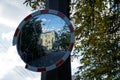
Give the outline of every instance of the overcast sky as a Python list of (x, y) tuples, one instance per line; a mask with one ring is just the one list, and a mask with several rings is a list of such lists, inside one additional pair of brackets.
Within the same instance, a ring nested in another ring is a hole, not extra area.
[[(26, 16), (32, 12), (31, 9), (32, 8), (27, 7), (24, 5), (23, 4), (24, 0), (0, 0), (0, 80), (40, 80), (40, 73), (34, 72), (27, 70), (24, 68), (25, 64), (20, 58), (16, 50), (16, 46), (12, 46), (12, 41), (14, 33), (16, 29), (19, 24)], [(72, 61), (72, 72), (74, 72), (75, 68), (79, 65), (76, 59), (75, 59), (73, 63)]]

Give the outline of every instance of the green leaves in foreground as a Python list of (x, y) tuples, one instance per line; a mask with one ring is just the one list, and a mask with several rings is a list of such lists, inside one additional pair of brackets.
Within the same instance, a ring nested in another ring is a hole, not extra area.
[(81, 80), (97, 80), (105, 80), (103, 79), (111, 80), (120, 79), (120, 39), (120, 19), (120, 15), (119, 10), (120, 12), (120, 7), (118, 7), (120, 4), (114, 4), (114, 1), (112, 0), (79, 0), (81, 1), (76, 1), (77, 4), (75, 4), (80, 6), (75, 6), (76, 12), (73, 17), (72, 19), (75, 19), (75, 23), (77, 26), (76, 31), (75, 29), (76, 38), (77, 38), (75, 47), (76, 51), (81, 51), (81, 55), (78, 56), (82, 56), (82, 59), (80, 59), (80, 63), (83, 65), (79, 67), (79, 71), (74, 74)]

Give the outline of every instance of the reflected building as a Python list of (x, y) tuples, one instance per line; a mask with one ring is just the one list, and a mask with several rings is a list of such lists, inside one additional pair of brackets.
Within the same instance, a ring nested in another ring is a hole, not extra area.
[(57, 40), (57, 36), (56, 38), (57, 34), (54, 32), (56, 31), (49, 31), (51, 32), (42, 33), (41, 36), (42, 42), (42, 46), (44, 46), (47, 50), (51, 51), (49, 50), (52, 50), (53, 46), (53, 43)]

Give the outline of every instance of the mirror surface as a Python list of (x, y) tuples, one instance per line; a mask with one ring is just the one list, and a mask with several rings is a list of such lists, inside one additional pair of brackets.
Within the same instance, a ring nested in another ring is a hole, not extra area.
[(43, 14), (34, 17), (27, 22), (22, 28), (18, 38), (17, 47), (18, 52), (23, 61), (32, 66), (37, 67), (44, 67), (49, 66), (53, 64), (54, 64), (64, 56), (67, 52), (70, 41), (70, 32), (68, 26), (65, 21), (61, 18), (55, 15), (51, 14)]

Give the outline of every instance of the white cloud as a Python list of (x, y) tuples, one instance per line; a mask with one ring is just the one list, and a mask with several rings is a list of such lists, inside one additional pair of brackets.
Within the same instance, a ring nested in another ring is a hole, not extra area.
[(75, 69), (80, 66), (80, 64), (78, 60), (78, 59), (75, 58), (72, 63), (72, 68)]
[[(21, 60), (18, 54), (15, 46), (10, 46), (12, 47), (9, 47), (7, 52), (6, 53), (2, 52), (0, 52), (0, 80), (4, 79), (5, 78), (5, 79), (6, 80), (10, 79), (11, 78), (15, 80), (17, 80), (15, 79), (19, 77), (22, 78), (20, 79), (25, 78), (25, 80), (34, 80), (34, 78), (37, 80), (41, 79), (40, 78), (40, 73), (33, 72), (25, 69), (24, 66), (25, 68), (25, 63)], [(24, 71), (26, 74), (23, 74)], [(9, 77), (10, 78), (7, 78), (5, 77)], [(11, 75), (13, 76), (8, 76)], [(20, 75), (21, 74), (23, 75)]]
[(4, 40), (6, 40), (10, 42), (12, 41), (14, 32), (12, 30), (11, 32), (3, 33), (2, 32), (1, 38)]
[(16, 65), (23, 66), (21, 65), (25, 65), (24, 64), (20, 59), (17, 53), (15, 46), (10, 46), (12, 47), (9, 47), (6, 53), (2, 52), (0, 52), (0, 76), (1, 74), (0, 79), (7, 74), (7, 72), (13, 69), (13, 67), (14, 69)]
[(30, 8), (29, 7), (25, 7), (25, 5), (23, 5), (23, 0), (16, 0), (18, 1), (14, 0), (11, 1), (7, 0), (1, 0), (0, 3), (0, 23), (6, 25), (10, 27), (17, 27), (18, 25), (21, 21), (21, 19), (22, 21), (24, 17), (25, 17), (32, 12)]
[(46, 22), (48, 20), (45, 18), (40, 19), (44, 22)]
[(1, 5), (0, 6), (0, 15), (2, 13), (3, 9)]
[(0, 24), (3, 24), (10, 27), (17, 27), (18, 25), (18, 21), (17, 21), (10, 19), (0, 16)]
[(24, 80), (40, 80), (42, 78), (40, 77), (33, 78), (31, 79), (30, 77), (26, 77), (26, 79)]
[(2, 78), (0, 80), (40, 80), (40, 73), (35, 74), (35, 73), (28, 71), (27, 71), (23, 68), (24, 67), (18, 66), (13, 69), (7, 72), (7, 74)]
[(71, 64), (72, 71), (72, 75), (74, 75), (74, 73), (79, 69), (77, 68), (81, 65), (78, 59), (76, 57)]

